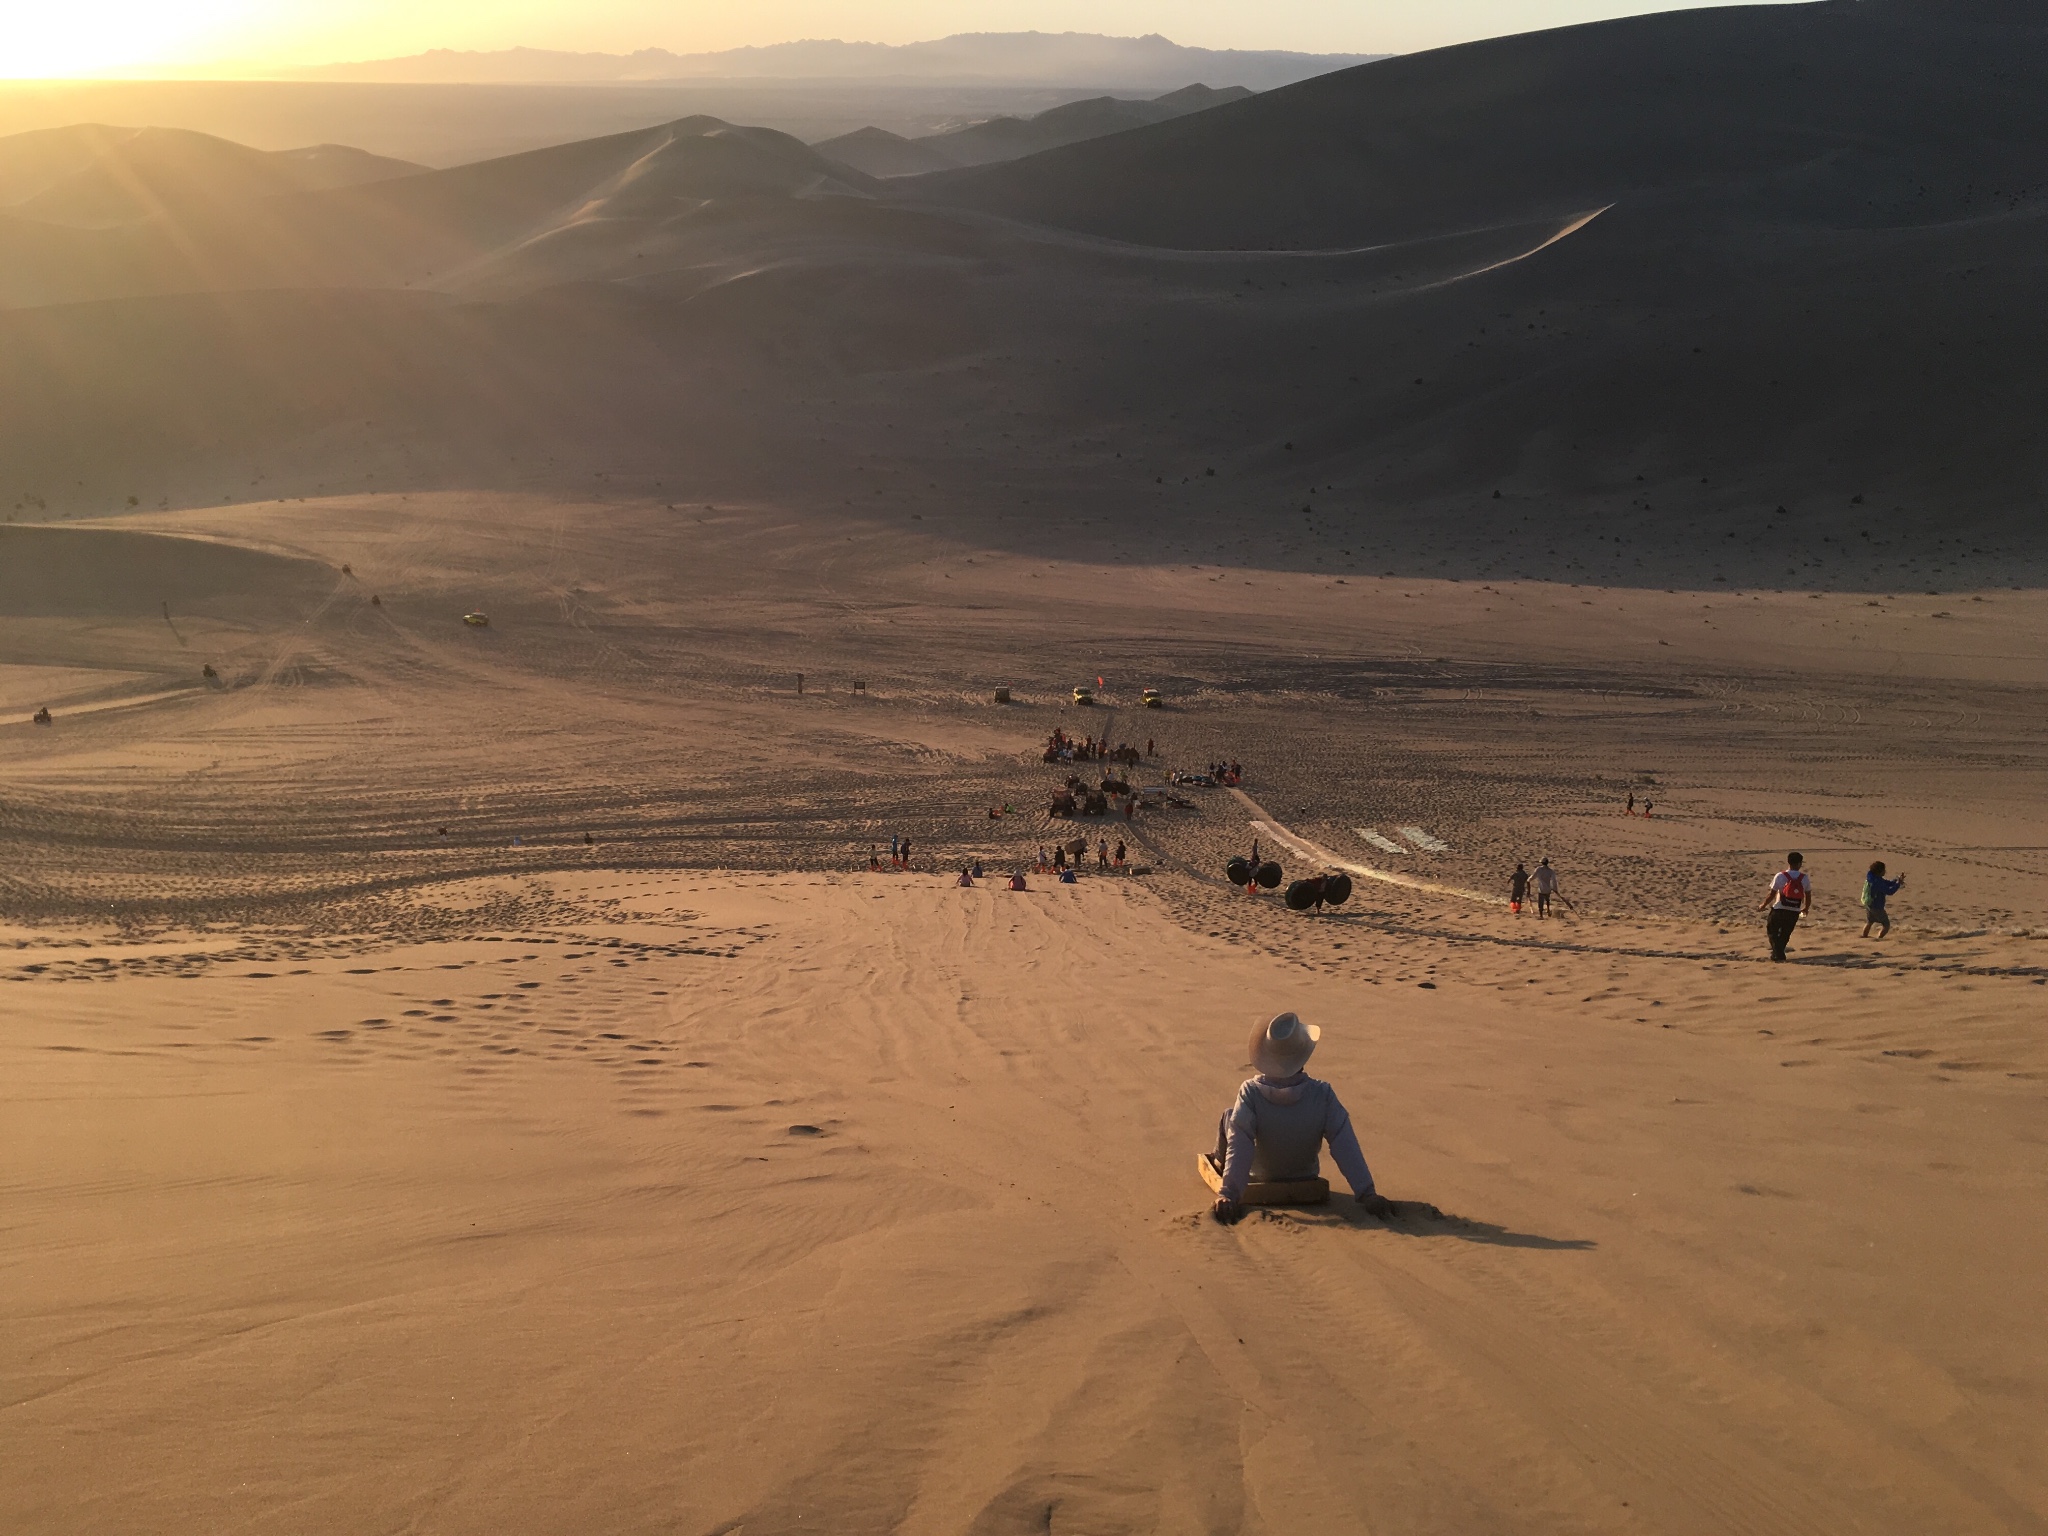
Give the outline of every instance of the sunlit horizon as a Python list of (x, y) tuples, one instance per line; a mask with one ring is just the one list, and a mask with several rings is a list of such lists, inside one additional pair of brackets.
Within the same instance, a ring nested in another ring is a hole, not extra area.
[(191, 0), (174, 10), (140, 0), (102, 0), (15, 18), (0, 45), (0, 79), (259, 78), (316, 66), (407, 56), (437, 49), (492, 51), (517, 47), (622, 54), (651, 47), (692, 54), (816, 38), (901, 44), (972, 32), (1082, 32), (1129, 36), (1157, 33), (1186, 46), (1333, 53), (1405, 53), (1483, 37), (1728, 0), (1696, 0), (1690, 5), (1631, 4), (1624, 0), (1451, 0), (1425, 9), (1383, 0), (1343, 7), (1305, 0), (1255, 6), (1240, 0), (1101, 0), (1011, 0), (995, 5), (957, 0), (892, 0), (879, 4), (848, 4), (841, 0), (772, 0), (735, 15), (724, 7), (655, 5), (652, 0), (602, 0), (584, 9), (528, 0), (486, 6), (478, 0), (343, 0), (281, 5), (265, 0)]

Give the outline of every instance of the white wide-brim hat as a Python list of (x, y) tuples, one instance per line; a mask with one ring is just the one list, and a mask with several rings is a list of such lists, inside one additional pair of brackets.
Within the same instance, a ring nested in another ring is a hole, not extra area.
[(1251, 1037), (1250, 1062), (1257, 1071), (1269, 1077), (1286, 1077), (1302, 1070), (1313, 1053), (1320, 1038), (1320, 1029), (1302, 1021), (1293, 1012), (1283, 1012), (1255, 1026)]

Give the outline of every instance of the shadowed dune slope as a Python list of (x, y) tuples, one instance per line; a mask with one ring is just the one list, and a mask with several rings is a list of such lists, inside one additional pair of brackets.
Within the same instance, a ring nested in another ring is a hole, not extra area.
[(1505, 40), (1366, 68), (993, 169), (884, 186), (783, 135), (702, 119), (375, 185), (262, 199), (258, 219), (161, 219), (104, 231), (0, 221), (0, 446), (25, 507), (327, 493), (337, 486), (611, 485), (915, 517), (969, 542), (1059, 550), (1110, 527), (1119, 559), (1168, 549), (1327, 571), (1855, 587), (2027, 581), (2041, 574), (2048, 454), (2034, 404), (2048, 384), (2048, 181), (2034, 183), (2048, 112), (2023, 85), (2048, 26), (1899, 3), (1687, 12)]
[(32, 527), (0, 527), (0, 618), (52, 616), (149, 619), (170, 608), (182, 613), (195, 609), (226, 615), (265, 609), (301, 612), (333, 579), (332, 571), (315, 561), (197, 539), (117, 530)]
[(875, 177), (904, 176), (957, 168), (959, 163), (948, 158), (923, 139), (906, 137), (878, 127), (868, 126), (813, 145), (819, 153), (836, 162)]
[(815, 150), (833, 160), (875, 176), (899, 176), (1013, 160), (1048, 149), (1172, 119), (1231, 101), (1250, 98), (1252, 92), (1240, 86), (1217, 90), (1197, 83), (1147, 101), (1104, 96), (1068, 103), (1027, 118), (1001, 116), (942, 133), (911, 140), (872, 126), (815, 144)]
[(1196, 83), (1152, 100), (1129, 100), (1106, 96), (1069, 103), (1026, 119), (1001, 117), (921, 140), (955, 165), (972, 166), (1015, 160), (1042, 151), (1171, 120), (1234, 101), (1249, 99), (1252, 93), (1241, 87), (1212, 88)]
[(2038, 87), (2048, 60), (2048, 16), (2038, 7), (1865, 2), (1676, 12), (1486, 41), (1359, 67), (1153, 128), (918, 184), (921, 197), (1149, 244), (1197, 248), (1336, 247), (1399, 239), (1483, 221), (1561, 213), (1647, 196), (1692, 197), (1714, 189), (1744, 188), (1758, 213), (1776, 219), (1877, 228), (1980, 216), (2015, 200), (2047, 195), (2048, 97)]
[(423, 167), (335, 144), (267, 153), (203, 133), (167, 128), (127, 128), (85, 123), (74, 127), (27, 132), (0, 138), (0, 209), (16, 218), (90, 228), (132, 223), (162, 215), (177, 216), (289, 193), (346, 187), (416, 174)]
[(864, 175), (828, 161), (786, 134), (699, 119), (368, 185), (268, 198), (255, 205), (195, 205), (109, 231), (60, 228), (23, 218), (0, 219), (0, 302), (19, 307), (166, 292), (263, 287), (351, 286), (392, 287), (425, 282), (488, 254), (579, 224), (657, 221), (689, 215), (713, 199), (867, 194), (874, 185)]

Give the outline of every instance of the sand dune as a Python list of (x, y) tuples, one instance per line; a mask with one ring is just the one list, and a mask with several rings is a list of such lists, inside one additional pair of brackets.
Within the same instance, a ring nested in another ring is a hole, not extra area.
[[(497, 305), (373, 359), (356, 334), (316, 339), (336, 303), (276, 297), (332, 411), (306, 410), (294, 442), (358, 441), (414, 350), (484, 345), (455, 397), (378, 436), (377, 456), (443, 487), (468, 482), (510, 436), (534, 441), (578, 485), (597, 475), (774, 486), (811, 507), (843, 505), (856, 478), (881, 473), (975, 537), (1053, 547), (1106, 514), (1187, 546), (1312, 570), (1632, 580), (1653, 588), (1810, 584), (1883, 592), (2033, 576), (2029, 499), (2044, 469), (2027, 405), (2045, 351), (2032, 333), (2039, 207), (2025, 166), (2044, 125), (2018, 66), (2043, 33), (1940, 11), (1871, 7), (1703, 11), (1571, 29), (1378, 64), (1027, 160), (882, 187), (786, 138), (699, 120), (369, 186), (264, 199), (251, 216), (163, 218), (107, 231), (0, 222), (0, 292), (18, 307), (191, 291), (426, 288)], [(200, 370), (160, 405), (83, 367), (65, 389), (132, 400), (123, 435), (179, 448), (118, 475), (67, 436), (17, 430), (6, 445), (25, 492), (83, 511), (131, 493), (237, 495), (258, 477), (292, 495), (334, 485), (326, 450), (250, 458), (233, 403), (261, 390), (232, 366)], [(127, 371), (195, 309), (182, 302), (121, 311), (140, 331), (105, 355)], [(783, 403), (749, 421), (743, 441), (778, 446), (743, 464), (724, 426), (750, 390)], [(725, 402), (670, 436), (639, 432), (672, 400)], [(33, 328), (105, 332), (112, 312), (51, 313)], [(172, 412), (223, 420), (219, 436), (187, 434)], [(1526, 253), (1600, 208), (1602, 216), (1527, 260)]]
[[(2040, 1226), (2014, 1220), (2039, 1085), (1932, 1069), (1924, 1007), (1953, 1008), (1955, 982), (1861, 980), (1847, 1025), (1842, 990), (1812, 976), (1699, 986), (1696, 964), (1565, 955), (1509, 968), (1445, 955), (1433, 990), (1377, 985), (1394, 957), (1371, 938), (1315, 970), (1183, 929), (1140, 891), (954, 892), (913, 877), (790, 880), (599, 872), (444, 890), (454, 922), (437, 942), (185, 941), (172, 951), (28, 948), (3, 972), (35, 1010), (6, 1040), (12, 1255), (4, 1363), (20, 1470), (0, 1495), (15, 1530), (60, 1530), (83, 1490), (64, 1444), (118, 1433), (127, 1451), (91, 1479), (94, 1508), (131, 1531), (289, 1519), (303, 1532), (428, 1521), (440, 1528), (975, 1530), (1282, 1530), (1303, 1521), (1406, 1528), (2002, 1530), (2030, 1517), (2038, 1486), (2023, 1472), (2042, 1380), (2031, 1315)], [(1330, 1209), (1260, 1217), (1229, 1233), (1198, 1218), (1189, 1149), (1230, 1091), (1243, 1007), (1271, 997), (1327, 1024), (1318, 1066), (1344, 1086), (1386, 1188), (1451, 1213), (1388, 1228)], [(2007, 1001), (1980, 1001), (1977, 1045), (2038, 1073), (2038, 1049)], [(1950, 1259), (1958, 1230), (2001, 1232), (1966, 1269)]]
[(2036, 12), (1903, 3), (1756, 7), (1673, 12), (1447, 48), (1333, 74), (1208, 115), (954, 179), (943, 195), (962, 204), (1146, 243), (1210, 248), (1325, 247), (1400, 239), (1485, 219), (1538, 216), (1624, 200), (1703, 205), (1726, 199), (1770, 220), (1866, 230), (1985, 218), (2042, 192), (2032, 171), (2048, 133), (2048, 112), (2029, 82), (2048, 42)]
[(154, 217), (187, 218), (212, 205), (240, 205), (258, 197), (363, 184), (412, 174), (424, 168), (335, 144), (265, 153), (204, 134), (161, 128), (130, 129), (85, 125), (0, 137), (0, 207), (9, 217), (88, 229), (127, 224)]
[(818, 143), (813, 147), (828, 158), (872, 176), (885, 177), (922, 174), (930, 171), (957, 168), (958, 163), (924, 140), (908, 138), (877, 127), (869, 126)]
[(787, 135), (694, 118), (646, 132), (621, 135), (440, 172), (238, 206), (175, 210), (111, 231), (74, 233), (22, 217), (0, 227), (0, 290), (20, 306), (159, 292), (322, 287), (395, 288), (442, 278), (472, 260), (579, 224), (679, 218), (720, 197), (866, 195), (866, 177), (824, 159)]
[(1048, 149), (1175, 118), (1234, 100), (1246, 99), (1253, 93), (1242, 87), (1211, 88), (1197, 83), (1146, 101), (1103, 96), (1063, 104), (1028, 119), (1000, 117), (912, 141), (872, 128), (821, 142), (814, 147), (829, 158), (875, 176), (892, 176), (1008, 161)]
[(197, 131), (266, 150), (289, 150), (307, 144), (338, 144), (441, 169), (699, 116), (774, 128), (813, 143), (872, 125), (906, 136), (924, 136), (996, 116), (1031, 116), (1059, 104), (1101, 94), (1107, 84), (740, 79), (588, 84), (569, 90), (547, 84), (434, 84), (267, 80), (118, 80), (0, 81), (0, 134), (94, 123), (142, 123)]
[[(192, 194), (124, 224), (0, 219), (0, 1263), (1, 1528), (11, 1531), (841, 1531), (2000, 1532), (2044, 1522), (2040, 1001), (2048, 994), (2041, 289), (2030, 15), (1873, 3), (1735, 9), (1582, 28), (1381, 65), (1011, 163), (883, 184), (785, 135), (701, 118), (374, 184), (243, 196), (260, 163), (222, 151)], [(1310, 1018), (1386, 1193), (1442, 1208), (1379, 1224), (1347, 1201), (1218, 1226), (1190, 1166), (1238, 1080), (1248, 1019), (1285, 1006)], [(1072, 768), (1042, 758), (1052, 730), (1140, 745), (1137, 783), (1236, 759), (1247, 780), (1080, 826), (1042, 813)], [(1335, 911), (1296, 914), (1221, 877), (1256, 836), (1293, 878), (1332, 862), (1378, 873)], [(960, 888), (962, 865), (1003, 872), (1079, 831), (1147, 872)], [(1792, 847), (1816, 883), (1786, 965), (1768, 960), (1756, 901)], [(1907, 873), (1888, 938), (1863, 937), (1858, 888), (1874, 858)], [(1511, 870), (1548, 856), (1565, 881), (1555, 918), (1502, 906)], [(867, 872), (904, 835), (914, 871)]]

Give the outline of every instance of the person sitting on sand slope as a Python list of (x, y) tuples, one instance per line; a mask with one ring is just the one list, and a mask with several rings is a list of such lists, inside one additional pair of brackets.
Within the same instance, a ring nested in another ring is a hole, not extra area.
[(1383, 1220), (1396, 1214), (1393, 1204), (1378, 1194), (1348, 1114), (1329, 1083), (1308, 1077), (1304, 1069), (1320, 1037), (1320, 1030), (1286, 1011), (1255, 1027), (1251, 1039), (1251, 1064), (1259, 1074), (1242, 1083), (1235, 1102), (1219, 1122), (1216, 1160), (1222, 1164), (1221, 1193), (1211, 1208), (1214, 1218), (1227, 1226), (1243, 1217), (1242, 1195), (1251, 1179), (1274, 1182), (1319, 1178), (1319, 1148), (1327, 1140), (1334, 1161), (1348, 1182), (1361, 1209)]

